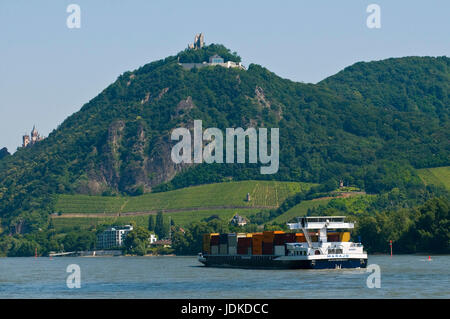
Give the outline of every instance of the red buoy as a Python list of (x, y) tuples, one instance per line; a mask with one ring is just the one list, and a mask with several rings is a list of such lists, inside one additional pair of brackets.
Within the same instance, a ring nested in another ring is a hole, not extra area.
[(391, 258), (392, 256), (392, 241), (391, 239), (389, 245), (390, 243), (390, 248)]

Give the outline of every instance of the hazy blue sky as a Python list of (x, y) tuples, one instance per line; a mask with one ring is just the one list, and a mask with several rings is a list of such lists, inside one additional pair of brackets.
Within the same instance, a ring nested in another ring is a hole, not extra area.
[[(244, 64), (259, 63), (281, 76), (292, 80), (315, 83), (356, 62), (415, 55), (450, 56), (450, 1), (377, 0), (373, 1), (350, 0), (282, 1), (176, 1), (60, 0), (46, 1), (0, 0), (0, 148), (6, 146), (12, 153), (21, 143), (21, 136), (35, 124), (40, 132), (46, 136), (68, 116), (75, 112), (124, 72), (183, 50), (192, 41), (196, 33), (204, 32), (206, 43), (221, 43), (240, 54)], [(81, 29), (70, 29), (66, 27), (67, 7), (71, 2), (81, 6)], [(381, 6), (381, 29), (368, 29), (366, 8), (371, 2)]]

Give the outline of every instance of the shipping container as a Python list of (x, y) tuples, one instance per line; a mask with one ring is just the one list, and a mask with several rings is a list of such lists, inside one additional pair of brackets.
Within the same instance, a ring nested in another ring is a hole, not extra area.
[(292, 243), (296, 242), (296, 234), (294, 233), (287, 233), (285, 234), (286, 242), (287, 243)]
[(274, 247), (273, 243), (265, 242), (263, 240), (262, 247), (262, 254), (265, 255), (273, 255), (274, 251)]
[(286, 243), (291, 243), (296, 242), (296, 238), (295, 233), (285, 233), (283, 234), (275, 234), (274, 239), (273, 241), (274, 245), (283, 245)]
[(284, 234), (284, 231), (264, 231), (263, 234), (264, 239), (269, 240), (273, 240), (273, 239), (275, 235)]
[(238, 247), (251, 247), (252, 243), (252, 238), (246, 237), (240, 237), (242, 238), (238, 238), (237, 248)]
[(212, 235), (210, 241), (211, 246), (214, 245), (219, 245), (220, 241), (219, 243), (219, 234), (215, 235)]
[(216, 243), (212, 243), (211, 240), (214, 236), (218, 236), (220, 234), (216, 233), (211, 233), (209, 234), (204, 234), (203, 237), (203, 242), (202, 249), (203, 253), (209, 254), (210, 252), (210, 246), (213, 244), (218, 244), (218, 242)]
[(235, 246), (233, 247), (228, 247), (228, 254), (231, 255), (237, 255), (237, 247)]
[(227, 237), (227, 243), (229, 247), (236, 247), (237, 245), (237, 238), (236, 233), (229, 233)]
[(251, 246), (249, 247), (239, 247), (238, 245), (237, 250), (237, 254), (240, 255), (251, 255), (251, 250), (252, 252)]
[(255, 233), (252, 237), (252, 254), (255, 255), (262, 255), (262, 248), (263, 236), (264, 235)]
[(205, 254), (209, 254), (210, 252), (210, 234), (204, 234), (203, 237), (202, 248), (202, 252)]
[(297, 233), (295, 234), (296, 238), (296, 242), (306, 242), (306, 239), (303, 233)]
[(219, 253), (219, 246), (217, 245), (211, 245), (211, 255), (218, 255)]
[(284, 256), (286, 254), (285, 245), (277, 245), (275, 246), (274, 247), (274, 255), (280, 256)]
[(219, 237), (219, 244), (227, 244), (228, 242), (228, 234), (220, 234)]
[(339, 234), (328, 234), (327, 237), (327, 241), (330, 242), (338, 242), (340, 241), (340, 237)]
[(228, 253), (228, 245), (226, 244), (220, 244), (219, 247), (219, 254), (222, 255), (227, 255)]

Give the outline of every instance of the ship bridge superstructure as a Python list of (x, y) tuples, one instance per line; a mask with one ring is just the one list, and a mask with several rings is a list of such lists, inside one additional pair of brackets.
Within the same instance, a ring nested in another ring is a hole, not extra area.
[(298, 217), (298, 223), (287, 223), (288, 227), (292, 230), (299, 229), (314, 230), (326, 228), (327, 229), (354, 229), (354, 223), (348, 222), (345, 221), (346, 216), (315, 216), (313, 217)]

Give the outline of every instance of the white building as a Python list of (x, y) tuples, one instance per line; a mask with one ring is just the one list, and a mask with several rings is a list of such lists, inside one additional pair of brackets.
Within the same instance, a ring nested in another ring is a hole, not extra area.
[(157, 240), (157, 238), (155, 234), (151, 234), (149, 238), (149, 240), (150, 244), (154, 244)]
[(118, 247), (122, 246), (125, 239), (128, 233), (134, 229), (131, 225), (126, 225), (124, 226), (118, 226), (110, 227), (101, 233), (97, 235), (97, 249), (109, 249)]
[(238, 68), (244, 70), (245, 70), (244, 66), (240, 62), (238, 63), (231, 61), (224, 62), (224, 59), (220, 56), (216, 54), (216, 55), (211, 56), (209, 59), (209, 64), (208, 62), (196, 63), (179, 63), (184, 69), (189, 70), (195, 67), (196, 68), (201, 68), (209, 66), (220, 66), (226, 68)]

